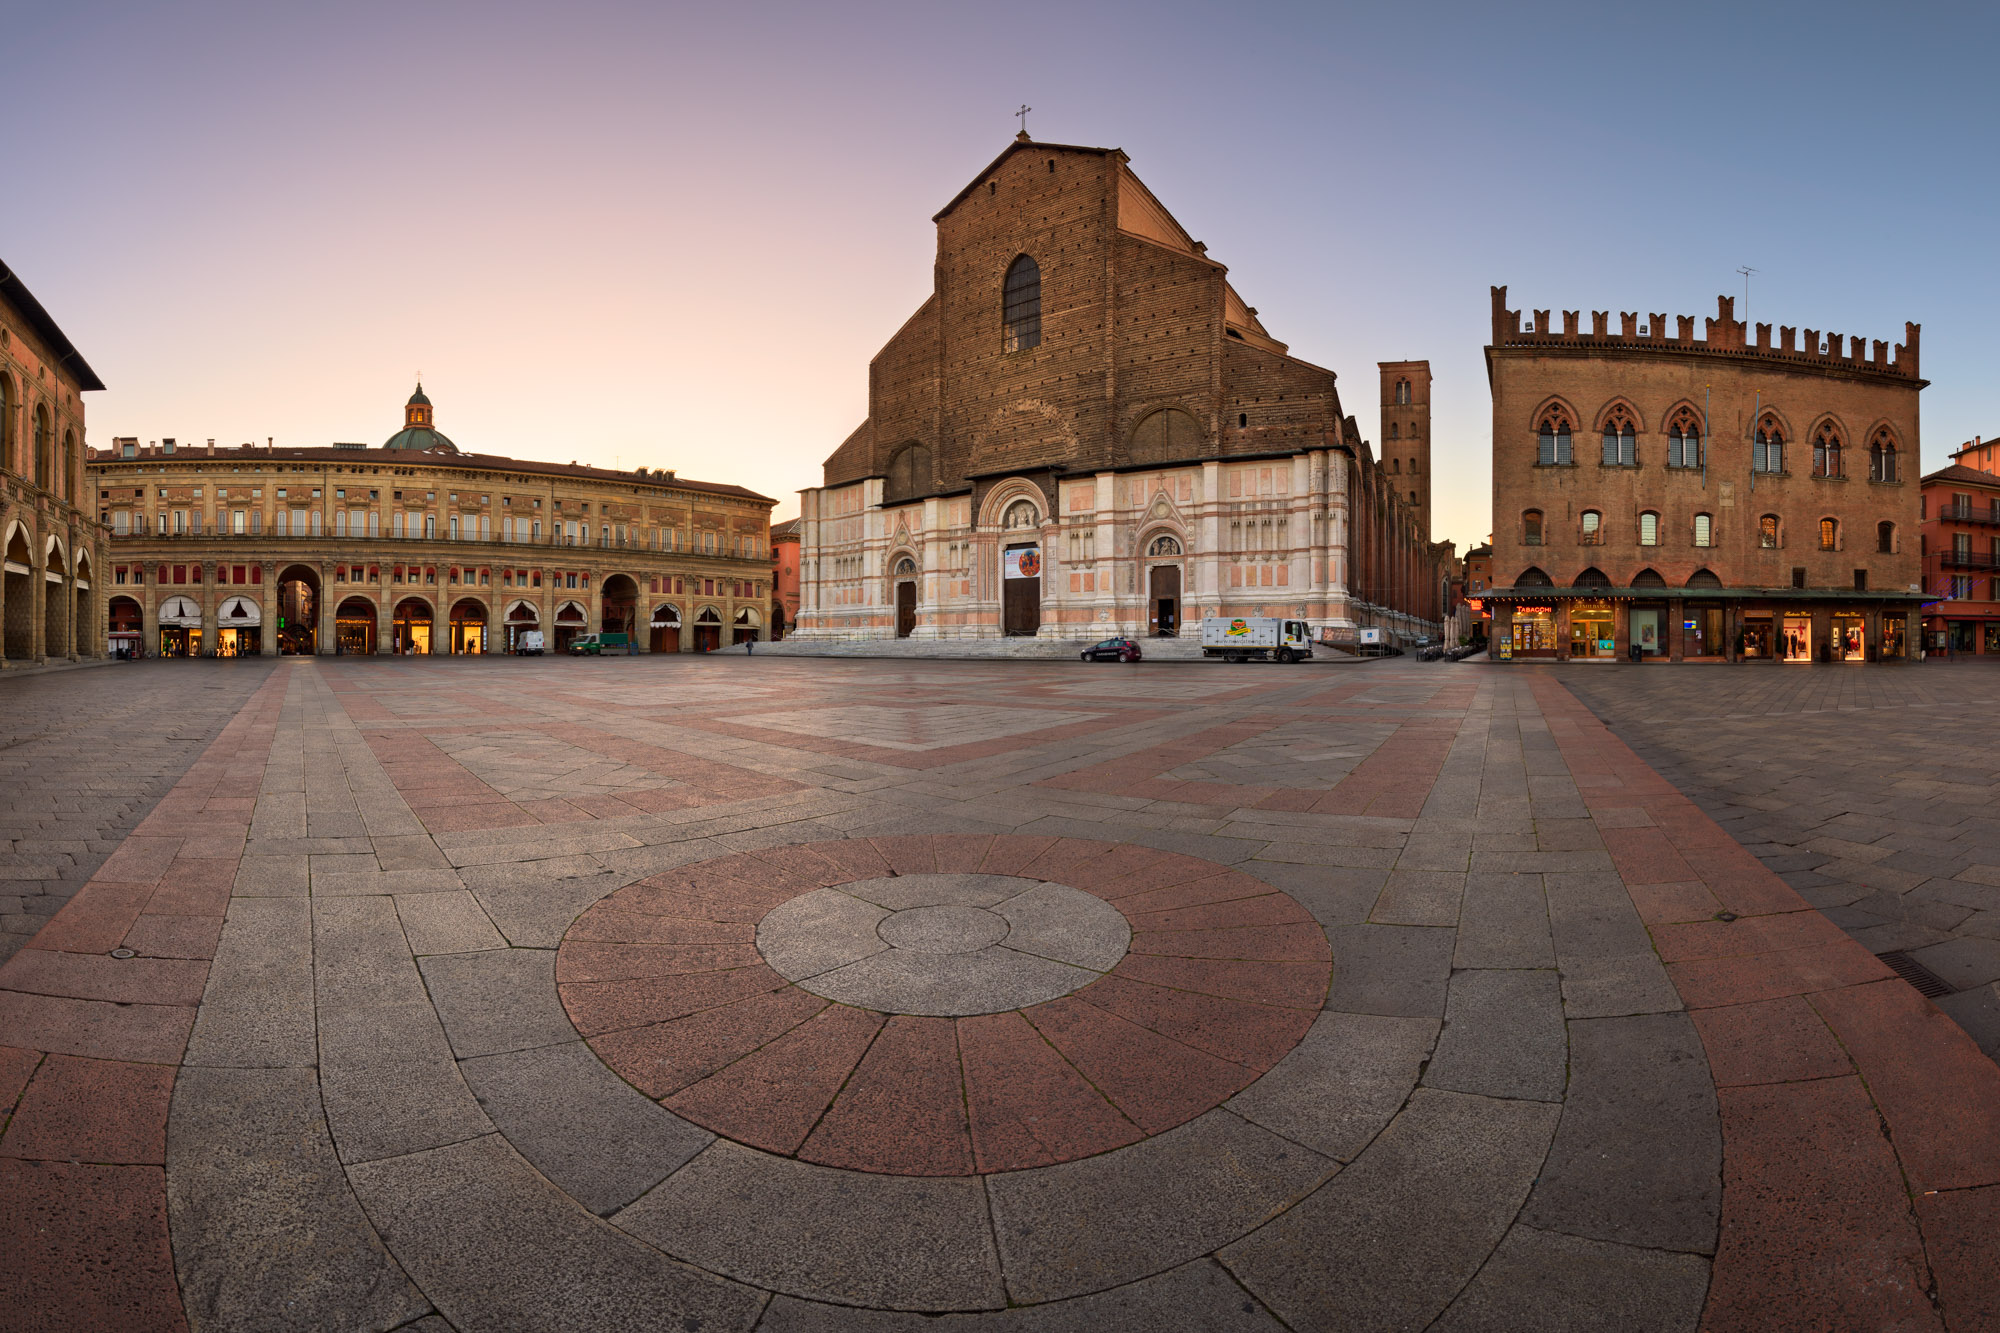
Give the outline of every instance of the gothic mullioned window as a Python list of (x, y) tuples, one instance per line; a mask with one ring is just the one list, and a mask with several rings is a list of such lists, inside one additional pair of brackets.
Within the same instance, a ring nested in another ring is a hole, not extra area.
[(1701, 421), (1690, 409), (1682, 408), (1675, 415), (1669, 427), (1667, 466), (1671, 468), (1697, 468), (1703, 464)]
[(1544, 411), (1537, 428), (1538, 448), (1537, 465), (1570, 465), (1573, 461), (1572, 438), (1572, 424), (1566, 412), (1557, 406)]
[(1753, 471), (1764, 473), (1781, 473), (1785, 471), (1784, 460), (1784, 436), (1774, 417), (1766, 416), (1759, 423), (1753, 440)]
[(1010, 352), (1034, 348), (1041, 343), (1041, 280), (1038, 264), (1030, 257), (1022, 254), (1012, 263), (1006, 274), (1003, 291), (1004, 350)]
[(1411, 400), (1411, 388), (1409, 380), (1398, 380), (1395, 390), (1395, 404), (1400, 405), (1408, 405)]
[(1878, 431), (1870, 447), (1870, 479), (1879, 482), (1894, 482), (1898, 480), (1897, 470), (1896, 445), (1893, 437), (1886, 427)]
[(1823, 426), (1815, 436), (1813, 444), (1813, 470), (1815, 476), (1833, 478), (1844, 476), (1841, 439), (1837, 430), (1830, 426)]
[(1605, 466), (1636, 466), (1635, 425), (1629, 412), (1621, 406), (1614, 408), (1606, 419), (1602, 443), (1602, 461)]

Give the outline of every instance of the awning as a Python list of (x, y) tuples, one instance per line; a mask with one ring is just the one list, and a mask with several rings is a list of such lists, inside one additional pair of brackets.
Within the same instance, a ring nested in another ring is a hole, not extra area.
[(202, 615), (198, 604), (189, 598), (181, 596), (170, 597), (160, 608), (157, 623), (162, 627), (200, 628), (202, 624)]
[(651, 621), (652, 626), (664, 628), (677, 628), (681, 623), (680, 613), (677, 607), (670, 604), (663, 604), (653, 610)]
[(538, 609), (526, 599), (517, 599), (508, 606), (505, 616), (507, 622), (515, 624), (527, 624), (531, 625), (540, 623)]
[(587, 623), (587, 612), (579, 603), (572, 601), (566, 601), (557, 609), (556, 616), (557, 623), (572, 624), (582, 624)]
[(258, 604), (243, 596), (232, 596), (223, 602), (218, 611), (218, 626), (222, 628), (239, 628), (258, 627), (261, 623), (261, 609)]

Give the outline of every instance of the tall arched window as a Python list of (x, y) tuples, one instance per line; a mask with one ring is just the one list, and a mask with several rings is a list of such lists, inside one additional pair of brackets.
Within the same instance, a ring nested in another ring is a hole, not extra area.
[(1538, 441), (1537, 465), (1568, 465), (1573, 462), (1572, 447), (1572, 427), (1569, 417), (1562, 409), (1552, 407), (1543, 413), (1537, 429)]
[(1389, 429), (1388, 435), (1391, 440), (1396, 440), (1400, 438), (1400, 431), (1398, 423), (1391, 423)]
[(1760, 421), (1753, 442), (1753, 471), (1764, 473), (1781, 473), (1785, 471), (1784, 460), (1784, 436), (1774, 417), (1766, 416)]
[(1529, 510), (1523, 514), (1523, 545), (1538, 546), (1543, 545), (1543, 514), (1537, 510)]
[(1897, 481), (1896, 446), (1893, 437), (1886, 427), (1877, 432), (1870, 446), (1870, 480), (1882, 482), (1893, 482)]
[(1411, 400), (1411, 387), (1408, 379), (1402, 379), (1396, 383), (1394, 402), (1398, 405), (1408, 405)]
[(0, 471), (12, 471), (17, 473), (23, 470), (16, 454), (17, 433), (16, 420), (16, 402), (13, 382), (10, 376), (0, 374)]
[(1636, 466), (1635, 426), (1630, 413), (1621, 406), (1614, 408), (1606, 418), (1602, 443), (1602, 461), (1605, 466)]
[(1759, 545), (1761, 549), (1779, 549), (1779, 520), (1776, 514), (1766, 514), (1759, 519)]
[(80, 492), (77, 451), (74, 433), (67, 430), (64, 434), (61, 455), (61, 494), (73, 501)]
[(1659, 515), (1653, 511), (1645, 511), (1639, 515), (1639, 544), (1643, 546), (1658, 546), (1658, 533)]
[(53, 445), (47, 407), (39, 404), (34, 413), (33, 466), (33, 480), (38, 487), (47, 488), (51, 485), (52, 462), (51, 453)]
[(1694, 516), (1693, 529), (1693, 545), (1702, 549), (1713, 545), (1713, 525), (1712, 515), (1705, 513), (1699, 513)]
[(1683, 408), (1676, 412), (1669, 426), (1667, 466), (1671, 468), (1696, 468), (1702, 465), (1702, 444), (1700, 419), (1689, 409)]
[(1813, 444), (1814, 475), (1820, 477), (1840, 477), (1844, 475), (1841, 456), (1842, 446), (1838, 431), (1830, 425), (1821, 427), (1815, 436)]
[(1580, 538), (1581, 544), (1592, 545), (1601, 544), (1603, 539), (1602, 518), (1600, 511), (1586, 508), (1581, 515)]
[(1040, 281), (1039, 267), (1031, 257), (1020, 255), (1006, 272), (1003, 293), (1004, 350), (1011, 352), (1037, 347), (1041, 340)]
[(1883, 521), (1878, 524), (1878, 553), (1893, 553), (1895, 549), (1895, 526), (1893, 522)]
[(1828, 517), (1822, 519), (1819, 524), (1820, 544), (1820, 549), (1824, 551), (1832, 551), (1838, 549), (1838, 523), (1836, 519)]

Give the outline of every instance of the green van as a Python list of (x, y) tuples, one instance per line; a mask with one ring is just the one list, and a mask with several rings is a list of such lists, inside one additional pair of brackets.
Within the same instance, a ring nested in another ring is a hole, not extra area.
[(633, 650), (632, 639), (627, 633), (586, 634), (574, 639), (568, 647), (571, 655), (603, 655), (606, 651), (630, 654)]

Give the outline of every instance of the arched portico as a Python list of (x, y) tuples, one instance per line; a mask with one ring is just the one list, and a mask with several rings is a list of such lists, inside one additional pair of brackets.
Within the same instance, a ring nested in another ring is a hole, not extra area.
[(317, 651), (318, 627), (321, 587), (319, 572), (304, 563), (283, 567), (275, 582), (276, 612), (276, 644), (280, 655), (311, 655)]
[(451, 607), (449, 651), (454, 655), (477, 654), (486, 652), (487, 606), (477, 598), (461, 598)]
[(694, 627), (694, 648), (696, 652), (712, 652), (721, 647), (722, 617), (714, 606), (700, 608), (695, 618)]
[(342, 655), (373, 655), (377, 650), (378, 606), (372, 598), (364, 596), (350, 596), (341, 601), (336, 611), (335, 628), (335, 651)]
[(756, 610), (747, 607), (738, 610), (734, 618), (732, 643), (739, 644), (756, 641), (761, 637), (760, 619)]
[(565, 600), (557, 607), (554, 618), (555, 642), (550, 645), (550, 650), (556, 652), (567, 652), (570, 645), (574, 640), (588, 631), (588, 614), (581, 602), (574, 600)]
[(396, 604), (393, 625), (395, 654), (431, 654), (435, 614), (433, 607), (423, 597), (404, 597)]
[(681, 648), (681, 614), (679, 608), (671, 603), (662, 603), (654, 607), (650, 620), (649, 649), (656, 653), (678, 653)]
[(527, 651), (530, 641), (525, 637), (532, 632), (538, 633), (541, 627), (539, 610), (534, 603), (525, 599), (515, 599), (507, 608), (504, 621), (505, 651), (511, 654)]

